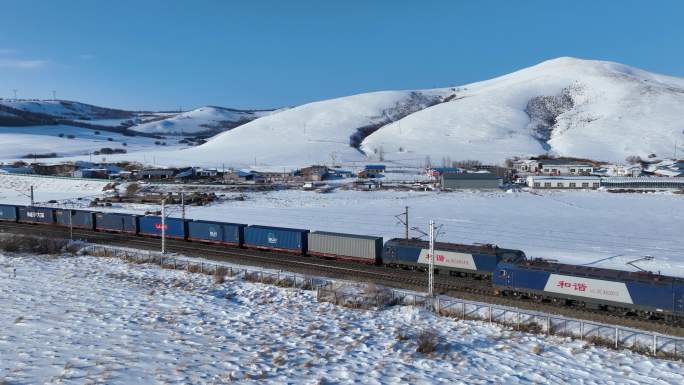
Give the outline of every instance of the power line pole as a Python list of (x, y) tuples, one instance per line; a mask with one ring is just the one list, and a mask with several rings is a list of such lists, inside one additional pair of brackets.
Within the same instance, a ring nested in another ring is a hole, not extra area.
[(185, 200), (184, 197), (184, 191), (181, 191), (181, 196), (182, 214), (182, 219), (185, 220), (186, 216)]
[(70, 222), (69, 220), (70, 228), (70, 239), (72, 243), (73, 241), (73, 211), (70, 207), (69, 212), (69, 216)]
[(34, 206), (34, 187), (32, 184), (30, 187), (30, 205), (33, 206)]
[(434, 273), (435, 253), (434, 249), (435, 237), (435, 231), (434, 220), (430, 220), (429, 223), (429, 264), (428, 297), (433, 299), (434, 295)]
[(161, 251), (162, 255), (165, 254), (165, 248), (166, 228), (165, 230), (166, 225), (165, 218), (166, 214), (165, 209), (165, 198), (163, 198), (161, 202)]
[(17, 94), (18, 90), (17, 89), (13, 89), (14, 96), (14, 100), (17, 100)]
[(400, 223), (404, 225), (404, 233), (405, 239), (409, 239), (409, 216), (408, 211), (409, 207), (405, 205), (405, 209), (404, 213), (399, 214), (395, 215), (395, 217), (399, 222)]

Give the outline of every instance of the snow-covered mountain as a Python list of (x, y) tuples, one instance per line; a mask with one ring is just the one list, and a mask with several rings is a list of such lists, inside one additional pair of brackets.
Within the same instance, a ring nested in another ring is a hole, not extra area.
[(616, 63), (565, 58), (559, 58), (491, 80), (467, 85), (459, 88), (458, 96), (452, 101), (425, 109), (384, 127), (365, 139), (361, 148), (368, 154), (382, 148), (387, 157), (401, 157), (409, 153), (456, 159), (474, 159), (497, 162), (514, 155), (540, 154), (546, 152), (557, 155), (583, 157), (601, 160), (620, 161), (631, 155), (646, 157), (651, 153), (660, 157), (671, 156), (676, 143), (684, 144), (684, 79), (654, 74)]
[[(494, 79), (457, 87), (414, 91), (386, 91), (367, 93), (310, 103), (289, 109), (270, 111), (243, 111), (214, 107), (204, 107), (184, 113), (157, 114), (143, 119), (138, 118), (129, 130), (158, 134), (189, 134), (221, 132), (202, 146), (176, 151), (162, 151), (152, 154), (158, 163), (244, 166), (251, 165), (282, 167), (327, 162), (372, 162), (382, 160), (419, 165), (429, 156), (434, 164), (446, 158), (453, 160), (475, 159), (489, 163), (502, 163), (507, 157), (546, 154), (619, 162), (632, 155), (644, 157), (654, 154), (659, 158), (671, 156), (676, 145), (684, 146), (684, 79), (655, 74), (613, 62), (585, 60), (564, 57), (552, 60)], [(0, 101), (0, 122), (16, 111), (2, 106), (7, 101)], [(71, 111), (58, 112), (73, 119), (79, 115)], [(23, 109), (39, 110), (29, 104)]]
[(241, 110), (212, 106), (207, 106), (170, 116), (164, 119), (152, 121), (135, 125), (130, 129), (139, 132), (154, 134), (209, 134), (213, 134), (231, 129), (260, 117), (274, 113), (274, 110)]
[(671, 155), (675, 144), (684, 142), (684, 79), (654, 74), (613, 62), (558, 58), (494, 79), (458, 87), (421, 91), (392, 91), (363, 94), (311, 103), (259, 119), (217, 136), (201, 147), (181, 151), (178, 159), (200, 162), (204, 160), (229, 164), (289, 165), (336, 161), (375, 161), (382, 159), (420, 165), (428, 155), (435, 164), (446, 158), (457, 160), (471, 159), (500, 164), (508, 157), (547, 154), (582, 157), (610, 161), (622, 161), (630, 155), (667, 157)]
[(367, 135), (388, 124), (414, 112), (450, 99), (453, 95), (453, 89), (438, 89), (425, 91), (388, 91), (368, 93), (310, 103), (263, 117), (216, 136), (201, 146), (173, 153), (159, 154), (157, 160), (166, 161), (219, 164), (223, 163), (235, 166), (257, 165), (264, 166), (294, 166), (324, 162), (351, 161), (363, 161), (367, 158), (357, 147)]

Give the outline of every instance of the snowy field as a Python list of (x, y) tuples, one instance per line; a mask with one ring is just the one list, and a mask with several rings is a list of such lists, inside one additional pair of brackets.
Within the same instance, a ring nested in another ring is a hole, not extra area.
[[(188, 218), (292, 227), (383, 236), (387, 239), (403, 236), (403, 228), (394, 216), (403, 213), (405, 206), (409, 206), (411, 227), (415, 226), (425, 231), (430, 218), (443, 226), (438, 240), (461, 243), (493, 243), (503, 247), (522, 249), (529, 256), (555, 259), (571, 263), (634, 270), (627, 262), (646, 255), (654, 256), (655, 260), (639, 262), (642, 268), (670, 275), (684, 276), (684, 239), (681, 235), (681, 225), (684, 221), (684, 195), (668, 193), (646, 194), (613, 194), (602, 191), (545, 191), (541, 192), (467, 191), (447, 193), (383, 191), (368, 192), (352, 191), (338, 191), (328, 194), (292, 190), (247, 194), (244, 201), (229, 201), (204, 207), (187, 207)], [(51, 199), (72, 199), (68, 202), (75, 207), (88, 205), (88, 200), (78, 201), (72, 198), (93, 196), (101, 193), (104, 182), (0, 175), (0, 200), (4, 203), (27, 204), (28, 187), (34, 184), (36, 201), (45, 202)], [(141, 213), (158, 208), (147, 205), (125, 205), (112, 207), (106, 210)], [(170, 207), (170, 216), (180, 216), (180, 208)], [(421, 236), (417, 231), (411, 231), (411, 236)]]
[[(0, 380), (4, 383), (96, 383), (119, 384), (148, 383), (181, 384), (254, 383), (325, 384), (365, 383), (372, 384), (462, 384), (485, 383), (508, 384), (681, 384), (684, 380), (684, 364), (654, 359), (623, 351), (616, 352), (557, 337), (542, 338), (475, 321), (454, 321), (411, 307), (398, 307), (380, 312), (353, 310), (316, 302), (313, 293), (237, 281), (214, 285), (212, 277), (162, 269), (151, 265), (129, 265), (119, 260), (88, 257), (43, 258), (30, 256), (14, 257), (0, 255), (0, 307)], [(416, 352), (415, 334), (429, 326), (439, 334), (437, 351), (429, 355)], [(409, 332), (407, 341), (398, 339), (397, 334)], [(15, 267), (17, 278), (9, 277)]]
[[(11, 161), (23, 157), (28, 154), (43, 154), (56, 153), (59, 157), (82, 156), (78, 159), (90, 159), (86, 155), (102, 148), (111, 148), (124, 149), (130, 152), (146, 151), (153, 150), (162, 152), (174, 149), (182, 149), (189, 146), (182, 144), (178, 144), (178, 138), (171, 137), (162, 140), (138, 136), (132, 137), (112, 132), (100, 131), (99, 135), (95, 134), (95, 130), (65, 125), (58, 125), (54, 126), (12, 127), (0, 127), (0, 161)], [(155, 141), (165, 141), (168, 145), (162, 147), (155, 145)], [(103, 156), (109, 159), (112, 155), (103, 155), (91, 158), (99, 162)], [(137, 160), (140, 158), (129, 154), (129, 159)], [(73, 139), (66, 138), (69, 135), (74, 135)], [(152, 162), (152, 156), (148, 161)], [(58, 136), (63, 133), (63, 137)]]

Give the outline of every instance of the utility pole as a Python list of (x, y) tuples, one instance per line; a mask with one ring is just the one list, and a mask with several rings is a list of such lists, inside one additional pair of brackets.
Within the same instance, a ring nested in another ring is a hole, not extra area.
[(30, 205), (33, 206), (34, 206), (34, 187), (32, 184), (30, 187)]
[(405, 239), (409, 239), (409, 216), (408, 211), (409, 207), (405, 205), (405, 209), (404, 213), (399, 214), (395, 215), (395, 217), (399, 222), (400, 223), (404, 225), (404, 233)]
[(18, 91), (17, 89), (13, 89), (14, 97), (15, 102), (17, 99), (17, 91)]
[(165, 254), (165, 243), (166, 231), (165, 227), (166, 223), (165, 218), (166, 214), (165, 209), (165, 198), (163, 198), (161, 202), (161, 251), (162, 255)]
[(181, 196), (182, 214), (182, 219), (185, 220), (186, 216), (186, 212), (184, 196), (184, 191), (181, 191)]
[(434, 220), (430, 220), (429, 223), (429, 264), (428, 297), (433, 299), (434, 295), (434, 273), (435, 253), (434, 249), (435, 237), (435, 231)]
[(72, 243), (73, 241), (73, 210), (71, 209), (69, 209), (69, 216), (70, 222), (69, 220), (70, 228), (70, 239)]

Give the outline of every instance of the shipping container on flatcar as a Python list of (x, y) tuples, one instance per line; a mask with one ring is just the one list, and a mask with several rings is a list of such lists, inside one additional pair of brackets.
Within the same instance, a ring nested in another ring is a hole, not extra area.
[(300, 254), (306, 254), (307, 250), (307, 237), (310, 230), (288, 228), (252, 225), (245, 228), (244, 235), (244, 246), (250, 248), (262, 249)]
[(241, 247), (244, 241), (244, 230), (247, 225), (243, 224), (228, 223), (198, 220), (194, 220), (187, 223), (188, 229), (188, 239), (193, 241), (217, 243)]
[[(160, 216), (141, 216), (138, 218), (139, 222), (139, 234), (144, 235), (158, 236), (161, 237), (162, 233), (162, 221)], [(186, 227), (186, 222), (184, 219), (167, 217), (164, 222), (165, 230), (165, 236), (169, 238), (185, 239), (187, 234)]]
[(579, 303), (585, 306), (622, 311), (626, 310), (643, 311), (651, 313), (669, 313), (684, 317), (684, 279), (645, 272), (633, 272), (593, 267), (562, 264), (543, 260), (534, 260), (517, 263), (500, 263), (492, 279), (494, 287), (502, 293), (522, 294), (539, 299), (560, 299)]
[(55, 215), (56, 223), (61, 226), (87, 229), (92, 230), (94, 229), (95, 221), (94, 219), (95, 213), (90, 211), (65, 209), (55, 209)]
[(18, 206), (18, 214), (19, 222), (25, 223), (44, 224), (54, 224), (55, 220), (54, 215), (55, 208), (38, 207), (28, 206)]
[(16, 222), (18, 219), (18, 213), (17, 206), (11, 205), (6, 205), (2, 204), (1, 206), (0, 204), (0, 221), (7, 221)]
[(132, 214), (114, 213), (97, 213), (95, 216), (96, 230), (114, 232), (120, 232), (137, 234), (138, 229), (137, 216)]
[[(526, 259), (525, 255), (522, 251), (518, 250), (500, 248), (494, 245), (465, 245), (449, 243), (435, 242), (435, 270), (438, 274), (445, 273), (452, 275), (461, 275), (490, 276), (500, 261), (513, 262)], [(401, 239), (395, 238), (386, 242), (383, 251), (383, 265), (398, 266), (425, 269), (429, 266), (429, 242), (415, 239)]]
[(330, 257), (337, 259), (351, 260), (357, 262), (369, 264), (380, 264), (383, 245), (383, 241), (382, 237), (359, 235), (329, 232), (315, 231), (308, 234), (308, 254), (314, 256)]

